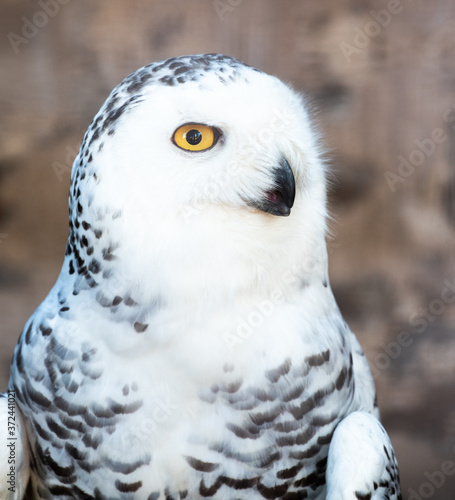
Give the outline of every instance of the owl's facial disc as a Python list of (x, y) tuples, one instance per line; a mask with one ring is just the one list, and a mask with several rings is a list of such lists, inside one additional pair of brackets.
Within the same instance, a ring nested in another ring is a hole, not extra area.
[(289, 216), (292, 207), (294, 203), (295, 195), (295, 180), (293, 172), (287, 160), (283, 157), (280, 161), (278, 167), (273, 168), (273, 187), (264, 193), (264, 197), (259, 200), (247, 200), (247, 204), (257, 209), (275, 216)]

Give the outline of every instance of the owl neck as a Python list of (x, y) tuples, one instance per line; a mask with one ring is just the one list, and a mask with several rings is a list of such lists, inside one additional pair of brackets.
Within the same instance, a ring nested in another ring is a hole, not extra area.
[(88, 213), (72, 218), (65, 262), (62, 273), (69, 287), (67, 291), (84, 304), (89, 304), (112, 317), (130, 320), (134, 323), (145, 324), (147, 316), (166, 306), (197, 314), (219, 304), (253, 303), (273, 297), (283, 297), (290, 300), (311, 285), (328, 288), (327, 255), (323, 231), (302, 231), (295, 219), (274, 218), (240, 211), (230, 214), (223, 211), (202, 213), (190, 224), (177, 214), (150, 220), (134, 225), (132, 217), (125, 217), (120, 210), (92, 210)]

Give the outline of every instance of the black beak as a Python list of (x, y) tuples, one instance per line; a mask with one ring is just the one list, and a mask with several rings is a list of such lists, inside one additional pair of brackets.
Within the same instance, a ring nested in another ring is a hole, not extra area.
[(273, 173), (274, 187), (270, 190), (264, 193), (264, 198), (260, 200), (255, 200), (247, 201), (249, 205), (262, 211), (277, 216), (289, 216), (292, 207), (294, 203), (295, 195), (295, 179), (291, 168), (287, 160), (283, 157), (280, 162), (278, 167), (274, 168)]

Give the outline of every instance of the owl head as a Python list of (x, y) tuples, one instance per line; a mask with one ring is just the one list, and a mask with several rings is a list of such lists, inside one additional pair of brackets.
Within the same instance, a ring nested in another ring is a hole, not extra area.
[(96, 288), (100, 280), (118, 276), (139, 288), (162, 288), (192, 295), (202, 287), (206, 295), (219, 284), (231, 293), (257, 286), (270, 287), (288, 271), (325, 278), (326, 187), (324, 167), (315, 135), (302, 97), (282, 81), (227, 56), (216, 53), (172, 58), (145, 66), (130, 75), (114, 89), (88, 128), (73, 167), (70, 197), (70, 234), (67, 251), (67, 265), (72, 274), (80, 275), (79, 285)]

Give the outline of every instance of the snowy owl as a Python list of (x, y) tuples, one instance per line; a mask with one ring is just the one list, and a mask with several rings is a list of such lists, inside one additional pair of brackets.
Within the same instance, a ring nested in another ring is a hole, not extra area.
[(131, 74), (114, 89), (88, 128), (73, 166), (70, 193), (69, 237), (61, 273), (53, 289), (27, 322), (15, 350), (8, 392), (0, 400), (0, 496), (9, 499), (21, 498), (28, 482), (32, 499), (96, 499), (101, 500), (258, 499), (399, 499), (400, 495), (397, 466), (390, 440), (379, 422), (373, 380), (361, 347), (340, 314), (327, 275), (325, 168), (303, 98), (280, 80), (222, 54), (177, 57), (148, 65)]

